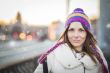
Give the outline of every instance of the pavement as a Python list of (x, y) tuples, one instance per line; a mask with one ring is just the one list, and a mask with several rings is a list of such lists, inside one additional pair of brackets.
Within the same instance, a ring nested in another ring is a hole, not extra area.
[(51, 45), (53, 45), (54, 42), (53, 42), (46, 40), (42, 42), (30, 41), (19, 41), (21, 42), (15, 41), (11, 41), (7, 43), (6, 42), (3, 46), (2, 44), (2, 48), (0, 48), (0, 69), (4, 68), (11, 65), (19, 63), (23, 61), (25, 61), (35, 57), (47, 50)]

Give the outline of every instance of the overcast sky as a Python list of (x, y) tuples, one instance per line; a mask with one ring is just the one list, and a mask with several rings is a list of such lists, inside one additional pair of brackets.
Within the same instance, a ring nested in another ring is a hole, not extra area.
[[(21, 14), (23, 18), (23, 20), (29, 24), (47, 24), (51, 23), (51, 21), (60, 19), (61, 20), (63, 21), (65, 19), (66, 13), (66, 0), (0, 0), (0, 19), (10, 20), (11, 19), (15, 18), (17, 11), (21, 12)], [(80, 7), (85, 8), (86, 11), (88, 15), (94, 14), (98, 12), (97, 8), (97, 6), (98, 8), (97, 3), (99, 0), (69, 0), (71, 1), (70, 6), (69, 12), (70, 12), (76, 7)]]

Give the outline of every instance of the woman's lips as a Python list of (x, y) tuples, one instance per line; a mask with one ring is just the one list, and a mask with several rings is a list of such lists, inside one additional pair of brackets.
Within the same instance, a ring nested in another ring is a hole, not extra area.
[(73, 40), (73, 42), (78, 43), (81, 41), (79, 40)]

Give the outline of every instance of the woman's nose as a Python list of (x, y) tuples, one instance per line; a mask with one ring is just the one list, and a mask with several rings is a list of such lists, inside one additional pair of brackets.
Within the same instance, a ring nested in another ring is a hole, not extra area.
[(74, 36), (77, 37), (79, 36), (79, 34), (76, 30), (76, 32), (74, 32)]

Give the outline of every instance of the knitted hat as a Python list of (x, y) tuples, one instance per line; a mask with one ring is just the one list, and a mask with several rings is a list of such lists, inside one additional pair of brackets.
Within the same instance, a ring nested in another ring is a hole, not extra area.
[(90, 21), (88, 17), (84, 12), (83, 9), (79, 8), (78, 8), (74, 9), (74, 11), (67, 17), (66, 26), (65, 24), (66, 28), (73, 22), (74, 22), (78, 21), (79, 22), (87, 28), (87, 30), (91, 30), (91, 26)]

